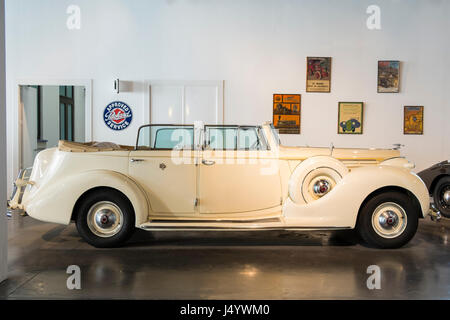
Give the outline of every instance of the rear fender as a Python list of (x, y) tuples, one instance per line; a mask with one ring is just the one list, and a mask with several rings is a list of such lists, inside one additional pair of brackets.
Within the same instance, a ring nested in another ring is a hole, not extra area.
[(63, 177), (52, 181), (48, 181), (43, 185), (27, 186), (28, 189), (24, 196), (23, 206), (27, 213), (32, 217), (43, 221), (62, 224), (69, 224), (71, 219), (72, 213), (77, 200), (86, 192), (92, 189), (100, 187), (107, 187), (115, 189), (121, 192), (128, 198), (132, 205), (136, 216), (136, 227), (148, 221), (148, 216), (150, 209), (149, 202), (142, 188), (134, 181), (125, 175), (114, 171), (104, 170), (92, 170)]

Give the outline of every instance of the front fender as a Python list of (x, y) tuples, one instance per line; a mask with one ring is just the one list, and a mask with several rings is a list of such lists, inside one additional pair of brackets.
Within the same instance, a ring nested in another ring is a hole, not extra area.
[(26, 212), (33, 218), (43, 221), (62, 224), (69, 224), (75, 203), (86, 191), (99, 187), (107, 187), (115, 189), (123, 193), (130, 201), (134, 209), (136, 218), (136, 226), (148, 221), (148, 214), (150, 209), (148, 200), (140, 186), (127, 176), (118, 172), (107, 170), (91, 170), (62, 177), (48, 181), (43, 185), (28, 186), (28, 189), (24, 196), (23, 205)]
[(308, 204), (297, 205), (288, 198), (283, 208), (284, 217), (287, 224), (296, 225), (301, 225), (307, 227), (337, 227), (354, 228), (356, 224), (358, 213), (361, 206), (365, 199), (372, 193), (384, 187), (399, 187), (412, 193), (420, 203), (422, 214), (424, 217), (429, 209), (429, 197), (427, 189), (422, 180), (415, 174), (407, 169), (394, 166), (384, 165), (370, 166), (352, 169), (326, 196)]

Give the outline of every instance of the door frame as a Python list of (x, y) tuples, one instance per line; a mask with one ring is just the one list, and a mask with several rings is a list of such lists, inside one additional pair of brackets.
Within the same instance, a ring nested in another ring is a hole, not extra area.
[(85, 137), (86, 141), (92, 141), (92, 79), (60, 79), (38, 78), (23, 78), (14, 80), (14, 84), (11, 89), (12, 105), (10, 105), (15, 107), (7, 107), (7, 117), (8, 121), (7, 126), (7, 176), (8, 194), (10, 194), (12, 190), (12, 184), (19, 170), (20, 164), (22, 145), (22, 112), (20, 104), (20, 86), (80, 86), (85, 87)]
[[(144, 80), (144, 93), (143, 98), (144, 114), (144, 121), (148, 121), (148, 124), (152, 124), (151, 113), (151, 87), (156, 85), (179, 86), (211, 86), (217, 88), (217, 94), (216, 123), (212, 124), (224, 124), (224, 80), (150, 80), (146, 79), (148, 80)], [(184, 113), (184, 107), (183, 110)]]

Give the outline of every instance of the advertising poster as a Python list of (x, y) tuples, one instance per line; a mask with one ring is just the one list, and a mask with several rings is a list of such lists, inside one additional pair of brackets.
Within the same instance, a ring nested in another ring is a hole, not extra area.
[(363, 134), (363, 102), (339, 102), (338, 117), (338, 134)]
[(330, 92), (331, 64), (331, 57), (307, 57), (307, 75), (306, 92)]
[(301, 102), (301, 94), (274, 94), (273, 99), (273, 123), (275, 128), (278, 129), (280, 134), (300, 134), (300, 124)]
[(399, 93), (399, 75), (400, 61), (378, 61), (378, 90), (377, 88), (378, 93)]
[(422, 135), (423, 133), (423, 119), (424, 107), (422, 106), (405, 106), (404, 109), (404, 134), (415, 134)]

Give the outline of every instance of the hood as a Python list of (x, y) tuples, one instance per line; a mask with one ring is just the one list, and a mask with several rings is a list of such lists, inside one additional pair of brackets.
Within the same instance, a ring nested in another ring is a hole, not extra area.
[(391, 149), (380, 149), (358, 148), (325, 148), (303, 147), (292, 147), (280, 146), (279, 150), (280, 152), (280, 158), (288, 160), (302, 160), (314, 156), (324, 155), (325, 156), (331, 156), (344, 162), (351, 161), (359, 161), (375, 163), (379, 163), (385, 160), (393, 158), (400, 157), (400, 151)]

